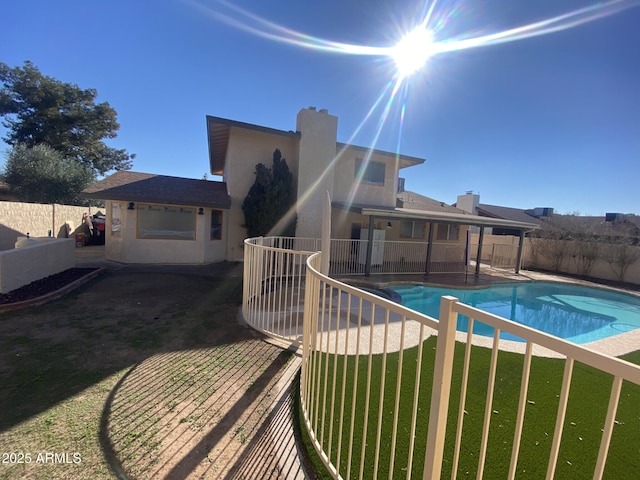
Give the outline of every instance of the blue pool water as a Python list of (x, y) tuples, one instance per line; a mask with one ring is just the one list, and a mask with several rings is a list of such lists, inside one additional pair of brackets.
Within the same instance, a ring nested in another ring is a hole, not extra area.
[[(430, 287), (418, 285), (400, 285), (387, 287), (401, 295), (403, 305), (436, 318), (439, 314), (440, 298), (444, 295), (456, 296), (461, 302), (539, 330), (579, 344), (591, 342), (640, 328), (640, 298), (606, 290), (547, 282), (532, 282), (534, 283), (501, 284), (478, 290)], [(493, 336), (493, 328), (479, 322), (474, 322), (474, 333), (487, 336)], [(468, 319), (460, 315), (456, 329), (467, 332)], [(505, 332), (501, 332), (501, 339), (523, 341), (522, 339)]]

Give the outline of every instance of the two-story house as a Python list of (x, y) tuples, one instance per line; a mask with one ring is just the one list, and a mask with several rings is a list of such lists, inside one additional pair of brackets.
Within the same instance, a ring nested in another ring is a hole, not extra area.
[[(485, 226), (488, 220), (473, 216), (439, 202), (418, 203), (401, 188), (400, 170), (423, 164), (425, 159), (337, 142), (338, 118), (324, 109), (309, 107), (298, 112), (295, 131), (287, 131), (211, 116), (206, 117), (209, 151), (210, 173), (223, 177), (223, 181), (196, 180), (132, 172), (118, 172), (96, 183), (84, 191), (85, 196), (107, 200), (106, 257), (111, 260), (141, 263), (203, 263), (226, 260), (238, 261), (243, 259), (243, 244), (246, 234), (242, 204), (255, 178), (254, 171), (258, 163), (269, 165), (275, 149), (279, 149), (293, 174), (296, 192), (296, 238), (321, 238), (323, 205), (328, 191), (331, 199), (331, 238), (368, 240), (371, 245), (385, 240), (422, 243), (431, 246), (435, 241), (456, 244), (465, 243), (467, 225)], [(533, 225), (508, 222), (513, 228), (530, 229)], [(369, 247), (366, 259), (368, 266), (374, 253)]]

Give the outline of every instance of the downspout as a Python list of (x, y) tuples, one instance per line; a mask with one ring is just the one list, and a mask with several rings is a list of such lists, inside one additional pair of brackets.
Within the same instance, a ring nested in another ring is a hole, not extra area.
[(428, 278), (430, 273), (431, 267), (432, 250), (433, 240), (433, 234), (434, 226), (433, 222), (429, 222), (429, 232), (428, 237), (427, 252), (425, 266), (425, 277)]
[(484, 226), (480, 226), (479, 239), (475, 272), (475, 277), (479, 276), (480, 272), (480, 267), (482, 255), (482, 251), (484, 235)]
[(369, 216), (369, 221), (367, 243), (367, 251), (365, 267), (365, 276), (369, 277), (371, 270), (372, 251), (373, 245), (373, 232), (375, 216)]
[(52, 205), (52, 220), (51, 237), (56, 237), (56, 207), (55, 203), (53, 204)]
[(519, 241), (516, 264), (515, 269), (515, 274), (519, 274), (520, 268), (521, 268), (522, 258), (523, 249), (524, 243), (524, 239), (526, 231), (523, 228), (520, 232)]

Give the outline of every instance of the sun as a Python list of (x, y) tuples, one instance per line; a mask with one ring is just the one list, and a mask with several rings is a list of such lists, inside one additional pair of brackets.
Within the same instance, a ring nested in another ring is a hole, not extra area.
[(418, 27), (413, 30), (404, 36), (391, 50), (390, 56), (394, 61), (399, 74), (403, 79), (418, 71), (425, 65), (428, 60), (435, 52), (433, 37), (432, 32), (423, 27)]

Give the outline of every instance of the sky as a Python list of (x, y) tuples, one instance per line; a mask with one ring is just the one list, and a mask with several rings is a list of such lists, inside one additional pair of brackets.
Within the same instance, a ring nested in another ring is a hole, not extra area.
[[(466, 0), (426, 2), (415, 0), (324, 0), (320, 2), (293, 0), (245, 0), (226, 3), (218, 0), (112, 0), (108, 2), (25, 0), (4, 3), (0, 10), (0, 61), (14, 67), (29, 59), (48, 77), (98, 90), (98, 102), (106, 101), (117, 111), (120, 128), (117, 138), (105, 143), (135, 154), (133, 171), (198, 178), (208, 172), (206, 114), (288, 131), (294, 130), (297, 111), (310, 106), (325, 108), (338, 117), (338, 141), (424, 158), (424, 164), (400, 171), (406, 179), (406, 189), (452, 204), (468, 190), (479, 194), (481, 203), (519, 208), (552, 207), (558, 213), (601, 215), (608, 212), (640, 213), (640, 1), (544, 0), (514, 2), (510, 0)], [(432, 53), (420, 70), (400, 79), (390, 49), (415, 28), (428, 32), (433, 43), (423, 45)], [(541, 24), (552, 32), (533, 36), (523, 34), (541, 31)], [(537, 23), (554, 18), (554, 23)]]

